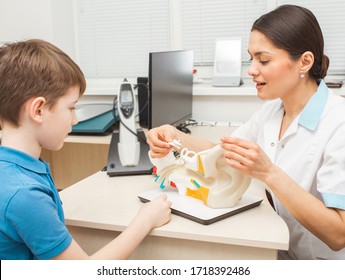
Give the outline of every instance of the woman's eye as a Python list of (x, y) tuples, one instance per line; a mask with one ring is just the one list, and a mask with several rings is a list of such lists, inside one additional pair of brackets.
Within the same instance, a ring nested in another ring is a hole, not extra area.
[(262, 61), (259, 62), (263, 65), (267, 64), (269, 61), (260, 60)]

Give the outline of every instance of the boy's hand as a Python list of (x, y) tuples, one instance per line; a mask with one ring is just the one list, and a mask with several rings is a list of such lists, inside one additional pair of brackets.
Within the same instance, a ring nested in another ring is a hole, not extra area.
[(169, 222), (171, 218), (171, 210), (170, 208), (172, 204), (169, 200), (167, 200), (167, 194), (163, 194), (161, 195), (150, 202), (144, 204), (140, 210), (140, 214), (142, 218), (142, 219), (146, 219), (146, 222), (151, 225), (151, 228), (159, 227)]

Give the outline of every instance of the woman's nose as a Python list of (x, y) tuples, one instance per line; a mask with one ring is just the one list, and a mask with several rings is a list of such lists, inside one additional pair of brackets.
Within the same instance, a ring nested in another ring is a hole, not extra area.
[(248, 69), (248, 75), (251, 76), (255, 76), (259, 75), (259, 71), (258, 69), (252, 61)]

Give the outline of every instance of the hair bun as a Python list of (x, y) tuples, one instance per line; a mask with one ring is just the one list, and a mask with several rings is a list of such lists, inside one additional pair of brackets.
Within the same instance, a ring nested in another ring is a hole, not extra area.
[(327, 55), (323, 55), (322, 60), (321, 66), (320, 77), (323, 78), (327, 75), (327, 73), (330, 61)]

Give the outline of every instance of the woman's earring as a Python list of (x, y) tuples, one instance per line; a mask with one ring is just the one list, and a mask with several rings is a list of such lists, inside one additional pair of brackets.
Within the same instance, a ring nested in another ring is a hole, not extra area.
[(300, 74), (300, 78), (303, 79), (305, 77), (305, 73), (301, 72)]

